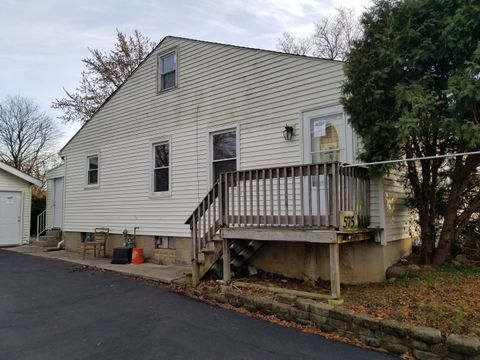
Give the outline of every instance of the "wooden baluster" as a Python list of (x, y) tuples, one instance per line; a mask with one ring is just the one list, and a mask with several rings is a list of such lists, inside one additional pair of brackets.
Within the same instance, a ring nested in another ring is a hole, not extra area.
[(256, 201), (257, 217), (256, 226), (260, 225), (260, 198), (259, 179), (259, 171), (257, 170), (255, 170), (256, 180)]
[(350, 208), (354, 211), (356, 210), (357, 190), (357, 169), (353, 168), (350, 168), (351, 178), (350, 180), (351, 182), (352, 195), (350, 201)]
[(366, 200), (367, 198), (366, 205), (366, 214), (368, 218), (368, 224), (370, 220), (371, 203), (370, 200), (371, 193), (371, 189), (370, 182), (368, 178), (368, 174), (366, 174), (366, 189), (367, 187), (366, 196)]
[(207, 207), (208, 215), (208, 219), (207, 224), (208, 222), (207, 235), (207, 241), (210, 242), (211, 240), (211, 210), (210, 205), (211, 195), (210, 191), (207, 195), (207, 203), (208, 209)]
[(297, 224), (296, 213), (296, 185), (295, 168), (293, 167), (291, 168), (292, 174), (292, 191), (293, 219), (293, 225), (296, 226)]
[[(216, 185), (214, 185), (213, 190), (213, 218), (213, 228), (214, 230), (216, 226), (217, 221), (216, 204), (218, 196), (218, 184)], [(216, 231), (215, 229), (214, 231), (213, 235)]]
[(348, 183), (348, 210), (354, 211), (353, 205), (354, 195), (354, 177), (353, 172), (354, 174), (354, 168), (350, 168), (352, 167), (348, 168), (348, 175), (347, 179)]
[(254, 225), (253, 206), (253, 190), (252, 175), (252, 171), (249, 171), (249, 186), (250, 204), (250, 226), (252, 226)]
[(281, 189), (280, 185), (281, 175), (280, 168), (277, 168), (276, 172), (277, 180), (277, 194), (278, 212), (277, 221), (279, 226), (283, 225), (282, 224), (281, 215), (281, 193), (280, 189)]
[(338, 199), (339, 193), (339, 185), (338, 180), (339, 182), (338, 171), (338, 164), (334, 163), (336, 164), (331, 164), (332, 176), (332, 197), (331, 201), (332, 207), (332, 214), (331, 225), (335, 227), (338, 227), (338, 218), (339, 204)]
[(316, 193), (317, 201), (317, 226), (321, 226), (321, 208), (320, 186), (320, 169), (318, 164), (317, 164), (315, 169), (316, 171), (316, 175), (317, 189)]
[(273, 226), (274, 222), (274, 204), (273, 185), (273, 170), (271, 169), (269, 170), (270, 184), (270, 204), (271, 212), (270, 221), (270, 225)]
[(346, 211), (350, 210), (349, 207), (349, 185), (348, 180), (349, 182), (349, 175), (348, 177), (349, 172), (349, 168), (345, 168), (345, 167), (341, 170), (343, 170), (344, 190), (344, 205), (343, 210)]
[(352, 192), (351, 207), (353, 211), (356, 211), (358, 209), (356, 208), (357, 202), (357, 187), (356, 189), (357, 183), (357, 173), (356, 168), (351, 168), (351, 172), (352, 176), (351, 180), (352, 184)]
[(248, 225), (247, 208), (247, 189), (246, 185), (247, 183), (247, 172), (244, 172), (243, 175), (243, 197), (244, 213), (243, 217), (244, 221), (244, 226), (246, 226)]
[(325, 209), (325, 221), (324, 226), (329, 226), (330, 222), (330, 202), (329, 195), (330, 193), (329, 188), (330, 184), (329, 183), (328, 166), (325, 162), (323, 165), (323, 169), (324, 189)]
[(289, 225), (289, 209), (288, 202), (289, 204), (288, 195), (288, 175), (287, 177), (288, 169), (286, 168), (283, 169), (284, 173), (284, 185), (285, 209), (285, 216), (287, 228)]
[(237, 190), (238, 192), (237, 197), (238, 205), (237, 203), (238, 209), (238, 226), (241, 226), (242, 222), (241, 215), (241, 193), (240, 176), (240, 172), (237, 172)]
[(202, 245), (202, 249), (205, 245), (205, 241), (206, 227), (206, 207), (205, 200), (203, 200), (202, 203), (202, 210), (203, 208), (202, 214), (203, 230), (201, 235)]
[(197, 243), (198, 242), (197, 235), (197, 223), (196, 214), (197, 210), (195, 210), (192, 215), (192, 241), (192, 259), (196, 262), (198, 258)]
[(219, 225), (217, 226), (221, 226), (225, 223), (224, 214), (224, 207), (223, 200), (224, 198), (223, 193), (224, 185), (223, 187), (224, 175), (222, 174), (220, 174), (219, 181), (218, 199), (219, 207)]
[(230, 204), (229, 185), (229, 174), (224, 174), (225, 178), (224, 192), (225, 198), (225, 223), (224, 225), (228, 227), (229, 227), (230, 223), (229, 216), (230, 218)]
[(262, 172), (263, 182), (263, 223), (265, 227), (267, 224), (267, 201), (266, 182), (266, 172), (263, 168)]
[(311, 165), (308, 165), (307, 169), (308, 183), (308, 207), (309, 225), (311, 226), (313, 225), (312, 216), (312, 192)]
[(300, 171), (299, 175), (300, 181), (300, 196), (301, 224), (303, 226), (305, 226), (305, 211), (304, 206), (305, 208), (304, 199), (305, 196), (304, 191), (304, 181), (303, 170), (303, 166), (300, 166)]
[(340, 207), (341, 205), (340, 211), (347, 210), (346, 197), (347, 199), (347, 191), (346, 180), (347, 178), (346, 173), (346, 169), (341, 167), (339, 168), (340, 174), (340, 185), (341, 187), (340, 192), (340, 196), (342, 200), (341, 202), (340, 200)]
[(230, 175), (231, 187), (231, 223), (234, 227), (235, 225), (235, 189), (234, 191), (235, 183), (235, 173), (231, 173)]

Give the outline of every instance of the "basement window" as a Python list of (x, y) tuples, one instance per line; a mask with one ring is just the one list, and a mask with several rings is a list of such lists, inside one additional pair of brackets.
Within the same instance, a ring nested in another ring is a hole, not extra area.
[(159, 56), (158, 60), (159, 80), (159, 91), (162, 91), (174, 88), (177, 86), (177, 51), (175, 50), (168, 53)]

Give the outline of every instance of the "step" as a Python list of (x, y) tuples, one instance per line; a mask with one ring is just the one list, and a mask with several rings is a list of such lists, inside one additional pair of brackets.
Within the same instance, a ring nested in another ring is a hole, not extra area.
[(49, 229), (47, 230), (46, 231), (46, 236), (50, 236), (58, 238), (61, 238), (62, 234), (62, 231), (58, 229)]
[(212, 242), (223, 242), (223, 239), (221, 235), (219, 234), (215, 234), (211, 239)]
[(40, 238), (38, 241), (34, 241), (33, 244), (33, 245), (41, 247), (56, 247), (59, 241), (58, 239), (45, 239)]
[(202, 250), (202, 252), (206, 252), (205, 253), (209, 252), (213, 253), (217, 251), (216, 245), (215, 242), (211, 241), (211, 242), (206, 243), (206, 245)]
[(200, 264), (205, 264), (205, 258), (206, 258), (204, 253), (201, 252), (197, 254), (197, 263)]

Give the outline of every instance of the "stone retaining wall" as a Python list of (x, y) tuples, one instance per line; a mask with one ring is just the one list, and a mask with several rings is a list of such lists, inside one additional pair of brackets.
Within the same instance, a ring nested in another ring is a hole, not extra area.
[(480, 359), (480, 338), (452, 334), (445, 336), (437, 329), (425, 327), (414, 327), (391, 320), (379, 320), (367, 315), (356, 314), (352, 311), (341, 307), (334, 307), (328, 304), (321, 302), (285, 294), (275, 294), (274, 296), (246, 294), (227, 286), (222, 286), (219, 292), (212, 292), (212, 289), (195, 290), (195, 294), (217, 303), (228, 303), (236, 307), (242, 307), (252, 312), (258, 312), (268, 315), (275, 315), (282, 320), (293, 321), (303, 324), (314, 325), (322, 331), (327, 332), (335, 332), (346, 337), (357, 339), (372, 347), (383, 348), (393, 353), (400, 354), (409, 353), (414, 355), (416, 359), (423, 360), (448, 359)]

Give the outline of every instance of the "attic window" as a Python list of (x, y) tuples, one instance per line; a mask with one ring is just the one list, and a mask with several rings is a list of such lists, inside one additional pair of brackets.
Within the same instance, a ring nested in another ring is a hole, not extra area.
[(159, 57), (159, 64), (158, 62), (159, 70), (159, 90), (161, 91), (171, 89), (177, 87), (177, 54), (176, 50), (175, 50)]

